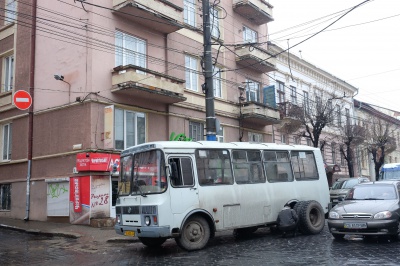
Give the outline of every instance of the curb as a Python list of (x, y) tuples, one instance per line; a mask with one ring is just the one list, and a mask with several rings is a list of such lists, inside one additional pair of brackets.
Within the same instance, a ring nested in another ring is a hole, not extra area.
[(41, 231), (37, 229), (25, 229), (13, 226), (6, 225), (2, 224), (0, 224), (0, 228), (4, 228), (4, 229), (22, 232), (25, 232), (29, 234), (40, 235), (49, 236), (51, 237), (56, 236), (74, 239), (80, 238), (82, 235), (76, 233), (72, 233), (52, 232), (47, 232)]

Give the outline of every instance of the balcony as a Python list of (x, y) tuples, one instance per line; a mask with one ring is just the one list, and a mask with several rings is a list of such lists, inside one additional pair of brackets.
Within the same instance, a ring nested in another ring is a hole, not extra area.
[(247, 19), (255, 24), (260, 25), (273, 21), (272, 10), (273, 6), (268, 3), (267, 1), (263, 0), (233, 0), (233, 7), (234, 11)]
[[(183, 28), (183, 7), (183, 1), (153, 0), (113, 0), (113, 7), (116, 15), (121, 16), (138, 23), (166, 34), (171, 33)], [(180, 6), (174, 4), (171, 2), (177, 2)]]
[(302, 120), (304, 120), (304, 111), (303, 107), (297, 104), (294, 104), (290, 102), (281, 102), (283, 103), (278, 103), (278, 107), (280, 115), (281, 123), (279, 129), (278, 127), (278, 131), (288, 134), (291, 134), (296, 131), (300, 128), (302, 124)]
[(265, 126), (267, 125), (278, 124), (280, 123), (280, 120), (279, 111), (266, 105), (260, 103), (254, 102), (247, 102), (242, 105), (241, 110), (241, 119), (247, 124), (255, 124)]
[(262, 73), (274, 71), (276, 70), (276, 58), (269, 53), (265, 50), (249, 45), (242, 45), (235, 48), (236, 60), (237, 63), (245, 67), (248, 67), (254, 70)]
[(133, 97), (136, 99), (150, 99), (155, 103), (161, 103), (170, 104), (185, 101), (186, 97), (183, 96), (184, 90), (184, 80), (179, 79), (154, 71), (144, 68), (132, 65), (128, 65), (124, 66), (115, 67), (112, 76), (112, 88), (111, 90), (113, 93), (125, 95), (129, 97)]

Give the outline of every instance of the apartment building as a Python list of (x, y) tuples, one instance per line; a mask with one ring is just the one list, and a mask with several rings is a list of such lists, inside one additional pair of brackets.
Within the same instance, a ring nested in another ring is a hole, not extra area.
[[(204, 140), (206, 118), (203, 69), (203, 20), (201, 2), (193, 0), (140, 0), (58, 1), (38, 0), (30, 1), (0, 0), (0, 60), (1, 64), (0, 117), (1, 144), (0, 177), (1, 204), (0, 215), (20, 219), (64, 221), (87, 225), (91, 219), (113, 217), (117, 181), (114, 173), (118, 172), (119, 152), (127, 147), (149, 141), (169, 140), (171, 133), (182, 133), (194, 140)], [(215, 115), (219, 122), (217, 136), (219, 141), (258, 141), (269, 142), (274, 141), (272, 126), (281, 122), (267, 73), (276, 70), (276, 58), (272, 57), (267, 43), (268, 23), (273, 21), (272, 7), (266, 0), (220, 1), (210, 9), (214, 82), (213, 80)], [(33, 105), (27, 110), (20, 110), (14, 105), (13, 95), (18, 89), (31, 93)]]
[(276, 103), (281, 115), (281, 123), (274, 126), (274, 142), (278, 143), (295, 144), (302, 144), (311, 146), (315, 146), (305, 127), (307, 125), (311, 134), (314, 129), (320, 128), (323, 121), (324, 125), (322, 130), (316, 147), (320, 148), (324, 158), (329, 182), (332, 183), (336, 179), (342, 177), (349, 177), (347, 163), (343, 155), (340, 150), (342, 136), (344, 133), (342, 130), (344, 125), (354, 124), (353, 96), (357, 94), (358, 89), (330, 73), (322, 69), (276, 45), (270, 45), (269, 50), (272, 54), (276, 55), (276, 71), (268, 73), (270, 79), (269, 84), (275, 88)]

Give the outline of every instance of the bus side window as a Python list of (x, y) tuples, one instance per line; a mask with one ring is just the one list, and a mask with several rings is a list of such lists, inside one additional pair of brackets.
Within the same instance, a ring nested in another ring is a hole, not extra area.
[(170, 158), (169, 160), (170, 164), (174, 163), (176, 166), (176, 170), (177, 168), (176, 175), (178, 176), (171, 177), (171, 182), (172, 186), (176, 187), (180, 187), (185, 186), (185, 187), (194, 185), (193, 170), (192, 163), (190, 158), (182, 157), (178, 157), (174, 158)]

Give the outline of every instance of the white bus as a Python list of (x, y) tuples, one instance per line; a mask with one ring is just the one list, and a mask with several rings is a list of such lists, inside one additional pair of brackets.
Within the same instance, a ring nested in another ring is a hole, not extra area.
[(317, 234), (323, 229), (330, 199), (328, 184), (322, 157), (319, 149), (307, 146), (295, 145), (281, 145), (270, 143), (223, 143), (207, 141), (194, 142), (174, 141), (163, 141), (143, 144), (126, 149), (121, 154), (118, 200), (116, 204), (116, 232), (121, 235), (138, 237), (143, 244), (150, 247), (160, 246), (169, 238), (174, 238), (179, 246), (187, 250), (202, 249), (217, 231), (234, 230), (235, 235), (243, 235), (251, 233), (261, 227), (276, 225), (277, 215), (287, 202), (299, 215), (299, 230), (304, 234)]

